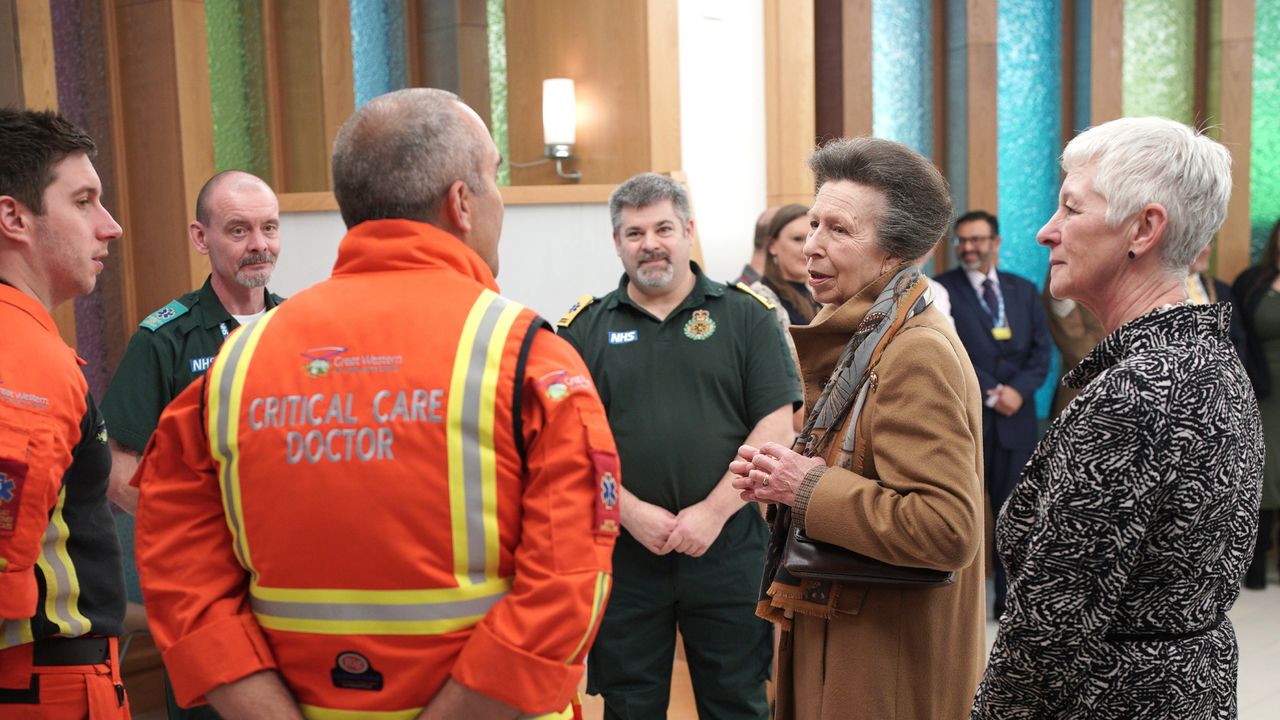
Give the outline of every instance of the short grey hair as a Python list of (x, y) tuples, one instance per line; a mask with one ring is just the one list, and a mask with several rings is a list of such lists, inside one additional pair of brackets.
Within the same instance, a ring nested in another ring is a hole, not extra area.
[(1160, 250), (1162, 263), (1171, 271), (1185, 270), (1211, 240), (1225, 218), (1232, 185), (1230, 154), (1225, 147), (1182, 123), (1160, 117), (1119, 118), (1088, 129), (1069, 142), (1062, 155), (1062, 169), (1069, 173), (1090, 163), (1095, 166), (1093, 189), (1107, 201), (1106, 223), (1113, 228), (1118, 227), (1150, 202), (1163, 206), (1167, 214), (1167, 228)]
[(332, 165), (335, 197), (347, 228), (372, 219), (406, 219), (436, 224), (441, 199), (454, 182), (461, 179), (472, 193), (481, 194), (486, 190), (481, 173), (485, 147), (469, 124), (460, 99), (451, 92), (429, 88), (409, 88), (381, 95), (357, 110), (341, 127), (334, 142)]
[(670, 177), (651, 172), (633, 176), (618, 186), (610, 196), (609, 206), (613, 230), (615, 236), (621, 229), (621, 213), (624, 208), (644, 208), (670, 199), (683, 230), (691, 217), (689, 196), (683, 185)]
[(809, 159), (808, 164), (814, 174), (818, 190), (828, 182), (848, 181), (873, 188), (881, 192), (885, 200), (885, 207), (876, 227), (879, 248), (892, 257), (907, 261), (915, 261), (927, 254), (949, 231), (952, 214), (952, 205), (946, 180), (930, 161), (908, 146), (888, 140), (870, 137), (836, 139), (820, 147)]

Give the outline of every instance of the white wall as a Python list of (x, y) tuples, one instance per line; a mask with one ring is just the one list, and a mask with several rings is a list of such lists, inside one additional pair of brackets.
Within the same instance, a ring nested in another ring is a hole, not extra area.
[(751, 253), (754, 225), (767, 200), (764, 71), (764, 0), (678, 0), (683, 170), (688, 174), (707, 273), (714, 278), (724, 280), (736, 277)]
[[(602, 204), (581, 205), (509, 206), (506, 211), (500, 245), (500, 264), (498, 281), (504, 295), (529, 306), (553, 323), (583, 294), (602, 295), (615, 287), (622, 270), (613, 248), (607, 206)], [(282, 250), (270, 286), (272, 291), (287, 297), (329, 276), (337, 256), (338, 245), (345, 232), (341, 217), (335, 212), (291, 213), (282, 215)]]
[[(682, 159), (692, 190), (706, 270), (713, 279), (735, 278), (750, 255), (754, 222), (766, 203), (764, 101), (763, 0), (679, 0)], [(601, 295), (616, 287), (622, 269), (613, 249), (607, 208), (604, 204), (507, 206), (500, 248), (499, 283), (505, 295), (527, 305), (553, 322), (582, 294)], [(337, 257), (337, 247), (345, 229), (337, 212), (291, 213), (282, 218), (283, 249), (270, 289), (284, 295), (292, 294), (328, 276)]]

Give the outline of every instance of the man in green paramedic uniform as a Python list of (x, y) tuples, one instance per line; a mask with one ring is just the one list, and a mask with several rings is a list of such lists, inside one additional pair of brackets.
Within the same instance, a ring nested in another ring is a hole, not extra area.
[[(690, 259), (693, 227), (686, 190), (673, 179), (650, 173), (630, 178), (613, 192), (610, 202), (615, 247), (626, 271), (617, 289), (599, 300), (586, 295), (559, 321), (560, 333), (582, 353), (603, 401), (618, 445), (623, 478), (620, 507), (623, 530), (614, 551), (614, 585), (597, 641), (588, 658), (588, 692), (605, 696), (605, 718), (665, 718), (669, 696), (676, 628), (682, 636), (701, 718), (767, 718), (766, 683), (772, 654), (771, 627), (753, 614), (768, 537), (758, 507), (743, 505), (726, 469), (741, 445), (792, 441), (792, 413), (802, 400), (798, 379), (770, 305), (745, 288), (710, 281)], [(547, 378), (548, 391), (571, 379)]]
[[(218, 173), (206, 182), (197, 197), (196, 218), (188, 227), (189, 238), (198, 252), (209, 256), (212, 271), (202, 287), (171, 302), (147, 316), (132, 337), (100, 407), (106, 421), (112, 454), (109, 497), (129, 514), (137, 513), (137, 489), (128, 485), (161, 413), (172, 399), (205, 372), (230, 331), (270, 310), (282, 300), (266, 288), (280, 250), (279, 207), (276, 195), (266, 183), (250, 173), (233, 170)], [(170, 699), (170, 718), (217, 718), (209, 707), (181, 711)], [(127, 548), (128, 566), (133, 566), (131, 549)]]

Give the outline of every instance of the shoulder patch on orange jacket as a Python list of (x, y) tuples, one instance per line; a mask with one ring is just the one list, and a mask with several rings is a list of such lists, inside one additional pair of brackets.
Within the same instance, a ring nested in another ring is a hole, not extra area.
[(618, 535), (620, 531), (620, 487), (618, 481), (618, 460), (616, 455), (612, 453), (592, 450), (590, 454), (595, 472), (597, 484), (593, 529), (596, 534)]

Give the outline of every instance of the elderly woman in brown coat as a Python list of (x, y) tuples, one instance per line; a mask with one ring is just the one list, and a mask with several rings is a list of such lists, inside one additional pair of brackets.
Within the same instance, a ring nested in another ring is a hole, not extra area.
[[(781, 625), (777, 718), (853, 718), (941, 720), (965, 717), (982, 671), (984, 655), (984, 578), (978, 552), (982, 541), (981, 394), (972, 366), (948, 319), (930, 304), (927, 283), (914, 264), (946, 233), (952, 212), (945, 182), (930, 162), (903, 145), (871, 137), (828, 143), (809, 160), (819, 185), (806, 246), (810, 287), (825, 306), (808, 326), (792, 328), (802, 368), (809, 418), (793, 450), (774, 444), (743, 448), (731, 468), (745, 499), (771, 503), (773, 534), (758, 612)], [(783, 560), (783, 548), (793, 528), (813, 539), (892, 565), (954, 572), (951, 584), (909, 588), (805, 579), (792, 574)]]

